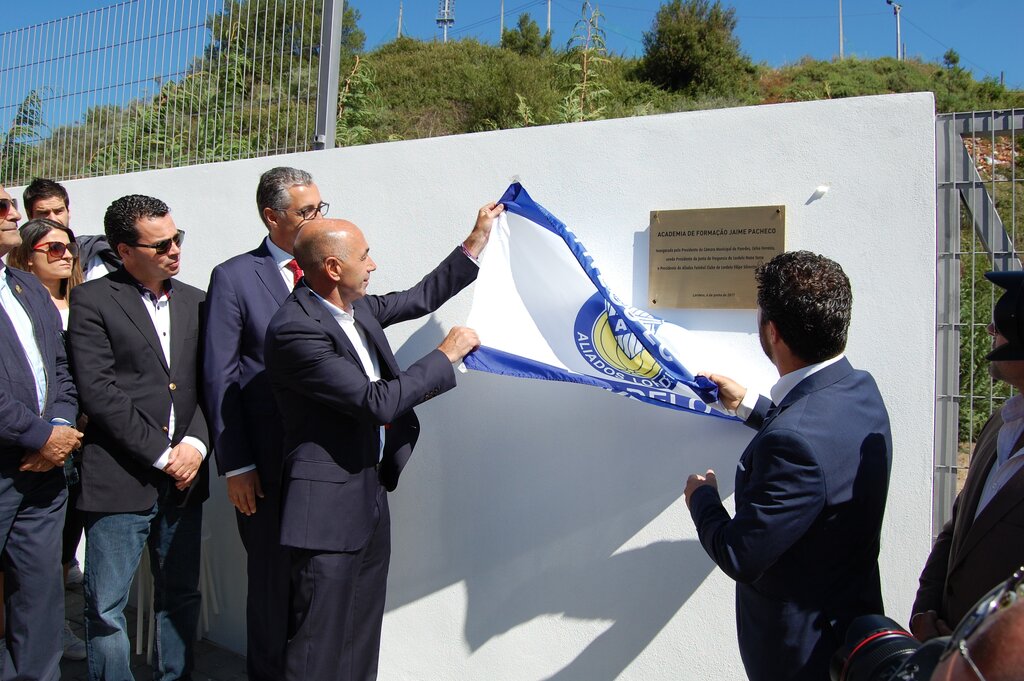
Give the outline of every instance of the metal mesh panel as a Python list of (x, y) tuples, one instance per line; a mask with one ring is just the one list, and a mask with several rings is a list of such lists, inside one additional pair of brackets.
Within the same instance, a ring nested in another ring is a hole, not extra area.
[(34, 176), (68, 179), (308, 150), (314, 135), (323, 0), (129, 0), (58, 20), (0, 33), (0, 175), (8, 185), (25, 184)]
[(933, 508), (933, 533), (937, 534), (951, 513), (952, 502), (962, 486), (974, 441), (990, 415), (1012, 394), (1010, 386), (991, 378), (985, 357), (992, 345), (987, 329), (999, 291), (983, 278), (987, 270), (1021, 270), (1019, 255), (1024, 224), (1024, 110), (945, 114), (937, 117), (936, 154), (937, 204), (937, 291), (935, 493)]

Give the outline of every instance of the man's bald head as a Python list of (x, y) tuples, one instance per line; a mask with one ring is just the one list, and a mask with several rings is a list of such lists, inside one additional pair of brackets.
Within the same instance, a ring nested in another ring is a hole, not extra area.
[(318, 294), (347, 312), (351, 312), (351, 304), (365, 295), (371, 274), (377, 267), (369, 254), (369, 247), (364, 236), (357, 226), (348, 221), (333, 219), (312, 220), (303, 225), (294, 244), (294, 254), (305, 275), (307, 285)]
[(347, 259), (351, 250), (350, 243), (356, 235), (361, 236), (361, 232), (356, 225), (346, 220), (336, 219), (318, 219), (306, 222), (300, 230), (294, 245), (294, 255), (300, 267), (308, 274), (321, 271), (326, 258), (333, 256), (343, 261)]
[[(1017, 681), (1024, 666), (1024, 601), (1017, 601), (1012, 605), (993, 614), (965, 642), (971, 659), (983, 674), (986, 681)], [(942, 660), (931, 678), (935, 681), (975, 681), (977, 676), (960, 653), (954, 650), (946, 659)]]

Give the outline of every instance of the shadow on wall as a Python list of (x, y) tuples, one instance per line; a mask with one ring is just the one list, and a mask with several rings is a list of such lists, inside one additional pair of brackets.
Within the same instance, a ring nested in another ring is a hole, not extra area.
[[(734, 464), (753, 432), (735, 423), (653, 407), (589, 387), (494, 376), (473, 372), (458, 376), (458, 388), (418, 408), (423, 432), (415, 455), (391, 501), (394, 522), (388, 609), (393, 610), (463, 581), (467, 596), (464, 637), (471, 650), (539, 616), (563, 613), (570, 618), (612, 621), (611, 626), (590, 642), (574, 660), (548, 678), (566, 681), (615, 677), (637, 657), (697, 589), (714, 567), (698, 541), (673, 539), (693, 531), (686, 512), (668, 519), (669, 533), (643, 530), (681, 497), (687, 474), (711, 467), (722, 472), (723, 496), (732, 494)], [(416, 332), (397, 352), (399, 364), (405, 367), (439, 343), (445, 332), (433, 319)]]

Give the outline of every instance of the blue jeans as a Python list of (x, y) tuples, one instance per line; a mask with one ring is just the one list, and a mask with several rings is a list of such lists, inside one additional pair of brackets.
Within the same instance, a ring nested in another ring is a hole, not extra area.
[(193, 665), (193, 649), (200, 610), (199, 578), (202, 514), (201, 505), (183, 508), (159, 501), (150, 510), (137, 513), (109, 513), (89, 512), (86, 519), (85, 594), (85, 627), (90, 681), (130, 681), (134, 679), (130, 669), (130, 645), (123, 611), (128, 599), (133, 577), (140, 562), (143, 548), (148, 542), (151, 570), (154, 583), (155, 642), (153, 666), (155, 681), (189, 679)]

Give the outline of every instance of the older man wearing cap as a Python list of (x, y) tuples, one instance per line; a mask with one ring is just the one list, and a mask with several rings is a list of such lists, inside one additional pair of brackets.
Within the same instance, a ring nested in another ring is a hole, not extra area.
[[(1018, 393), (993, 414), (978, 437), (965, 484), (953, 507), (952, 516), (938, 536), (922, 573), (910, 625), (915, 636), (922, 641), (950, 632), (980, 597), (1024, 563), (1024, 396)], [(992, 377), (1010, 384), (1019, 391), (1024, 390), (1024, 272), (989, 272), (985, 277), (1006, 291), (996, 304), (988, 331), (993, 337), (993, 351), (987, 356)]]

